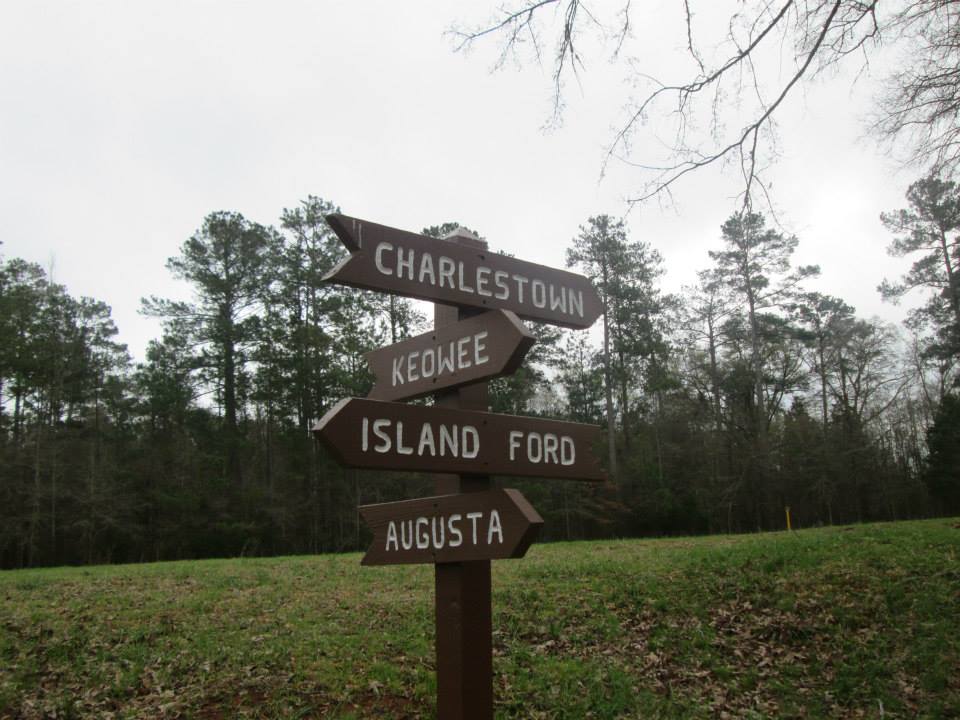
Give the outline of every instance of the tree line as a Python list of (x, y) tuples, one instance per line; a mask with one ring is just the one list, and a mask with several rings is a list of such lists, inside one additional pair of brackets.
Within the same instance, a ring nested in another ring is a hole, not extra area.
[[(607, 430), (601, 453), (611, 478), (602, 484), (502, 479), (523, 491), (546, 519), (545, 540), (782, 529), (788, 507), (794, 526), (915, 517), (960, 512), (960, 286), (960, 189), (932, 175), (911, 185), (906, 206), (881, 218), (892, 235), (889, 251), (911, 261), (901, 280), (884, 280), (878, 289), (892, 301), (918, 288), (929, 296), (901, 328), (859, 316), (844, 300), (804, 288), (819, 269), (792, 263), (798, 239), (769, 226), (762, 214), (740, 209), (726, 220), (696, 284), (672, 295), (660, 289), (664, 260), (650, 244), (630, 238), (622, 220), (604, 215), (589, 218), (568, 245), (567, 264), (592, 278), (603, 302), (602, 328), (594, 332), (531, 325), (538, 341), (518, 373), (490, 382), (492, 410), (602, 424)], [(190, 301), (145, 297), (142, 312), (163, 320), (163, 336), (150, 342), (143, 361), (133, 363), (103, 302), (73, 297), (37, 265), (13, 257), (0, 264), (0, 564), (4, 567), (346, 551), (364, 547), (369, 538), (357, 515), (357, 505), (431, 494), (432, 482), (422, 475), (341, 469), (314, 440), (309, 430), (338, 399), (365, 395), (373, 383), (363, 353), (421, 331), (427, 323), (415, 302), (326, 284), (321, 280), (346, 254), (322, 217), (338, 209), (329, 201), (310, 196), (269, 227), (232, 212), (212, 212), (166, 267), (194, 291)], [(425, 234), (442, 238), (457, 222), (423, 228)]]

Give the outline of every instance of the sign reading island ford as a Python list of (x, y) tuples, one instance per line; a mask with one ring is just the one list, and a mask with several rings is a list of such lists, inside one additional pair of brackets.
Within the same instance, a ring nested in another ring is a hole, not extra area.
[(360, 468), (486, 475), (490, 474), (601, 481), (607, 478), (592, 448), (601, 439), (598, 426), (538, 418), (349, 398), (341, 401), (328, 412), (314, 428), (314, 433), (342, 465)]
[(323, 280), (360, 288), (376, 290), (439, 303), (464, 307), (510, 310), (522, 318), (573, 328), (589, 328), (602, 312), (601, 300), (587, 277), (479, 249), (473, 248), (339, 214), (327, 215), (325, 219), (352, 254), (325, 276)]

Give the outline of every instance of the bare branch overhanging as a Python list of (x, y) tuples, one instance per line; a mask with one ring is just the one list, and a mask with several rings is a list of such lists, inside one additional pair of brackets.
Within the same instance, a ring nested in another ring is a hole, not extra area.
[[(903, 0), (880, 16), (877, 0), (753, 0), (730, 18), (724, 50), (713, 63), (698, 43), (694, 25), (696, 9), (694, 0), (684, 0), (682, 8), (686, 53), (696, 66), (688, 80), (678, 83), (663, 82), (632, 65), (630, 79), (648, 82), (653, 88), (629, 106), (601, 164), (602, 175), (614, 160), (643, 171), (640, 189), (627, 200), (631, 204), (670, 197), (674, 186), (692, 172), (733, 161), (740, 168), (742, 201), (748, 209), (758, 194), (770, 204), (769, 189), (762, 172), (777, 156), (776, 114), (799, 87), (829, 70), (859, 62), (861, 73), (879, 48), (908, 50), (902, 69), (889, 77), (887, 91), (879, 100), (869, 129), (894, 150), (903, 141), (908, 149), (901, 161), (931, 167), (937, 172), (950, 175), (960, 167), (960, 17), (955, 0)], [(575, 40), (589, 28), (603, 25), (584, 0), (528, 0), (517, 5), (502, 7), (492, 23), (469, 30), (454, 30), (458, 51), (489, 35), (502, 37), (499, 67), (508, 56), (519, 56), (524, 40), (533, 40), (536, 60), (541, 61), (542, 29), (537, 20), (546, 8), (554, 5), (560, 28), (552, 75), (554, 114), (562, 111), (563, 78), (572, 70), (575, 77), (585, 61)], [(636, 153), (630, 139), (653, 118), (667, 121), (672, 130), (666, 162)], [(628, 1), (620, 4), (613, 32), (614, 58), (618, 58), (632, 26)], [(759, 72), (765, 52), (794, 64), (782, 80), (763, 82)], [(732, 130), (725, 130), (723, 120), (730, 118), (725, 101), (731, 96), (747, 106)], [(698, 132), (694, 120), (707, 118), (706, 130)]]

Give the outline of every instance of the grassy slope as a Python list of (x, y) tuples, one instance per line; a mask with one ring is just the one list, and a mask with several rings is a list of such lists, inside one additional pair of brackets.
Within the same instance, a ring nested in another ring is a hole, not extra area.
[[(960, 526), (955, 519), (733, 537), (534, 545), (526, 559), (494, 564), (495, 689), (498, 717), (960, 717)], [(83, 717), (431, 717), (433, 704), (432, 567), (359, 568), (357, 555), (0, 572), (0, 718)]]

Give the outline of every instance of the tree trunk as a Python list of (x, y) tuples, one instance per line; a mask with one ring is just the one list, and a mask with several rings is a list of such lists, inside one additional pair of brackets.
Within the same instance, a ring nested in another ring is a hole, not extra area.
[(716, 338), (712, 316), (708, 320), (708, 341), (710, 364), (710, 377), (714, 416), (714, 428), (717, 433), (721, 432), (723, 428), (718, 364)]
[[(222, 346), (223, 356), (223, 394), (224, 416), (224, 433), (226, 444), (226, 465), (227, 477), (232, 483), (235, 490), (241, 491), (242, 477), (239, 454), (237, 408), (236, 385), (236, 350), (232, 337), (232, 333), (228, 330)], [(229, 326), (231, 321), (228, 317), (224, 317), (224, 322)]]
[(13, 424), (13, 436), (15, 449), (19, 451), (21, 445), (22, 425), (22, 407), (23, 395), (19, 382), (14, 392), (15, 396)]
[(41, 439), (43, 427), (43, 398), (38, 394), (36, 430), (34, 453), (33, 492), (29, 529), (27, 552), (27, 565), (31, 567), (34, 563), (41, 512), (40, 504), (41, 484)]
[(752, 363), (754, 386), (754, 457), (750, 467), (748, 491), (752, 502), (756, 530), (761, 530), (763, 526), (761, 497), (762, 485), (767, 477), (767, 452), (766, 425), (767, 421), (763, 387), (763, 366), (760, 347), (758, 322), (756, 316), (756, 302), (750, 278), (745, 278), (745, 285), (748, 302), (748, 309), (750, 325)]
[(950, 251), (946, 234), (941, 228), (940, 235), (941, 248), (948, 281), (949, 301), (954, 314), (956, 324), (960, 329), (960, 284), (957, 279), (956, 272), (951, 262)]
[(94, 426), (94, 441), (91, 450), (87, 492), (88, 498), (86, 539), (85, 537), (87, 564), (93, 563), (96, 518), (95, 514), (97, 486), (100, 469), (100, 422), (99, 391), (95, 389), (94, 394), (95, 405)]
[(631, 444), (631, 430), (629, 424), (629, 413), (628, 380), (626, 370), (626, 365), (623, 350), (618, 351), (620, 379), (619, 377), (621, 409), (621, 421), (623, 436), (623, 446), (628, 452)]
[(608, 282), (606, 265), (603, 269), (603, 336), (604, 358), (604, 375), (606, 410), (606, 416), (608, 428), (608, 457), (609, 465), (608, 470), (611, 481), (617, 476), (617, 468), (615, 439), (616, 433), (613, 400), (612, 375), (610, 349), (608, 306), (609, 299), (607, 294)]

